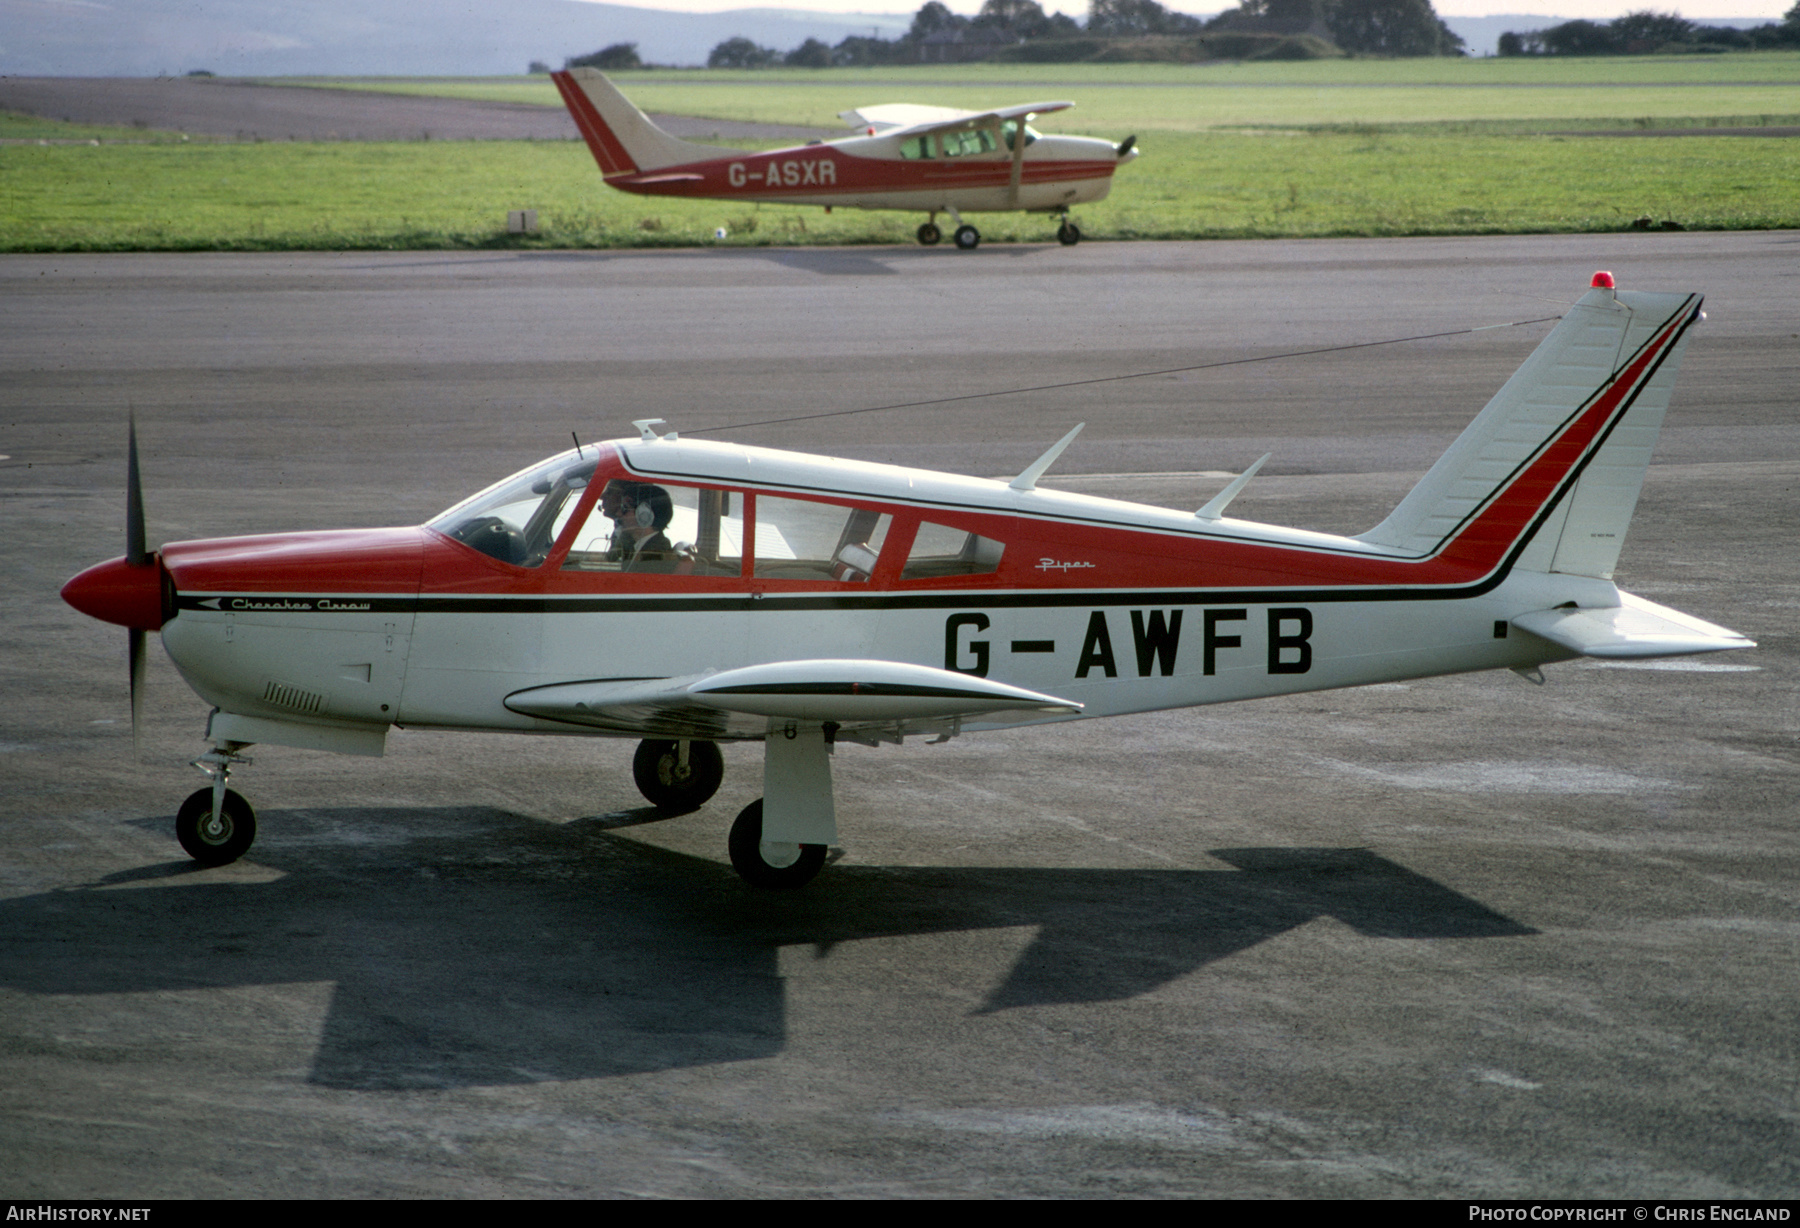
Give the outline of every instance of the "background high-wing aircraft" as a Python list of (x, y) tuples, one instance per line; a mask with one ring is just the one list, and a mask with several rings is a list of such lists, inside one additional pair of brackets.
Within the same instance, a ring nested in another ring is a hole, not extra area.
[(595, 69), (579, 68), (551, 74), (609, 186), (640, 194), (843, 207), (924, 211), (930, 215), (916, 235), (927, 246), (941, 240), (936, 215), (947, 212), (955, 224), (954, 242), (965, 251), (979, 245), (979, 231), (962, 219), (963, 212), (1040, 211), (1059, 215), (1058, 239), (1067, 246), (1079, 242), (1080, 230), (1068, 217), (1069, 207), (1106, 198), (1115, 168), (1137, 156), (1134, 135), (1115, 145), (1099, 139), (1038, 134), (1028, 124), (1034, 116), (1073, 107), (1071, 102), (1041, 102), (980, 113), (899, 103), (840, 113), (858, 131), (856, 136), (757, 153), (685, 142), (661, 130)]
[(647, 800), (673, 812), (702, 806), (721, 783), (720, 740), (762, 741), (765, 795), (738, 814), (728, 841), (733, 866), (754, 885), (795, 887), (813, 878), (838, 835), (830, 774), (833, 746), (1170, 708), (1503, 667), (1534, 678), (1542, 664), (1576, 657), (1651, 658), (1753, 646), (1743, 636), (1620, 591), (1611, 579), (1701, 297), (1615, 291), (1606, 273), (1588, 291), (1387, 519), (1356, 538), (1256, 524), (1223, 515), (1255, 466), (1195, 514), (1036, 488), (1073, 431), (1010, 483), (677, 437), (640, 422), (640, 436), (566, 451), (464, 500), (423, 526), (230, 538), (146, 548), (134, 429), (128, 468), (127, 554), (74, 576), (62, 594), (80, 612), (130, 628), (134, 719), (147, 631), (157, 630), (183, 678), (214, 708), (200, 765), (212, 779), (179, 808), (177, 836), (196, 860), (223, 865), (251, 847), (256, 815), (226, 782), (244, 747), (258, 742), (379, 756), (391, 726), (639, 738), (633, 775)]

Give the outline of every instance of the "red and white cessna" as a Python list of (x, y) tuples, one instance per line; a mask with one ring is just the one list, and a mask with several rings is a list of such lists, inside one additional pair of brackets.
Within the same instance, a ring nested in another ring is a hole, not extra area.
[(1058, 239), (1067, 246), (1079, 242), (1080, 230), (1067, 216), (1070, 206), (1105, 199), (1116, 167), (1138, 156), (1133, 135), (1116, 145), (1093, 138), (1041, 135), (1028, 126), (1032, 117), (1073, 107), (1071, 102), (1042, 102), (978, 112), (905, 104), (875, 106), (840, 113), (859, 133), (842, 139), (755, 153), (685, 142), (661, 130), (595, 69), (581, 68), (551, 74), (609, 186), (639, 194), (824, 206), (925, 211), (930, 215), (916, 235), (927, 246), (941, 240), (936, 215), (947, 212), (955, 224), (954, 242), (965, 251), (979, 245), (979, 231), (962, 220), (963, 212), (1040, 211), (1059, 215)]
[(811, 879), (838, 837), (830, 773), (832, 746), (1195, 705), (1492, 668), (1535, 676), (1542, 664), (1577, 657), (1657, 657), (1754, 646), (1743, 636), (1619, 591), (1611, 580), (1691, 326), (1700, 318), (1700, 296), (1615, 292), (1606, 273), (1579, 302), (1391, 515), (1363, 535), (1343, 537), (1239, 521), (1223, 513), (1254, 467), (1194, 514), (1036, 488), (1073, 431), (1011, 483), (660, 435), (645, 421), (638, 437), (570, 450), (496, 484), (419, 527), (267, 535), (144, 547), (135, 447), (131, 449), (127, 556), (83, 571), (62, 592), (77, 610), (131, 628), (134, 708), (144, 632), (157, 629), (179, 672), (214, 710), (199, 765), (213, 780), (180, 807), (178, 838), (204, 864), (228, 863), (251, 847), (254, 812), (225, 782), (243, 747), (258, 742), (379, 756), (390, 727), (641, 738), (633, 769), (645, 798), (670, 811), (700, 807), (721, 783), (720, 740), (764, 742), (764, 797), (738, 815), (728, 839), (732, 863), (752, 884), (795, 887)]

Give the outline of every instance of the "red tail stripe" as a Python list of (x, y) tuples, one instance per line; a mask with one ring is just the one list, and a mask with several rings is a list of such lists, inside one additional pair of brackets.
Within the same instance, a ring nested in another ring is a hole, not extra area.
[(586, 93), (565, 70), (551, 75), (604, 177), (638, 172), (636, 164), (593, 105)]

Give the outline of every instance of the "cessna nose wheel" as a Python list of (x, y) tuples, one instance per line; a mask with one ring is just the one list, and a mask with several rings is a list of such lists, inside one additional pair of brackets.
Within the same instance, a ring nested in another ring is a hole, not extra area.
[(1062, 245), (1069, 246), (1075, 245), (1080, 241), (1081, 235), (1079, 227), (1073, 223), (1066, 220), (1061, 223), (1057, 231), (1057, 239)]
[(917, 231), (917, 239), (920, 244), (928, 246), (938, 244), (942, 237), (940, 229), (935, 223), (929, 221), (920, 225)]

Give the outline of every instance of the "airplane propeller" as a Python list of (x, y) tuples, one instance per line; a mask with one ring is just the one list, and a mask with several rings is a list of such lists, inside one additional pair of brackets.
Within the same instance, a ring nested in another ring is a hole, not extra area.
[[(138, 451), (135, 428), (135, 410), (128, 410), (128, 472), (126, 526), (126, 564), (132, 567), (153, 566), (153, 561), (147, 549)], [(141, 756), (142, 694), (146, 675), (145, 628), (134, 626), (128, 628), (130, 711), (134, 758)]]
[(1137, 137), (1134, 133), (1119, 143), (1116, 148), (1117, 156), (1122, 159), (1134, 148)]

